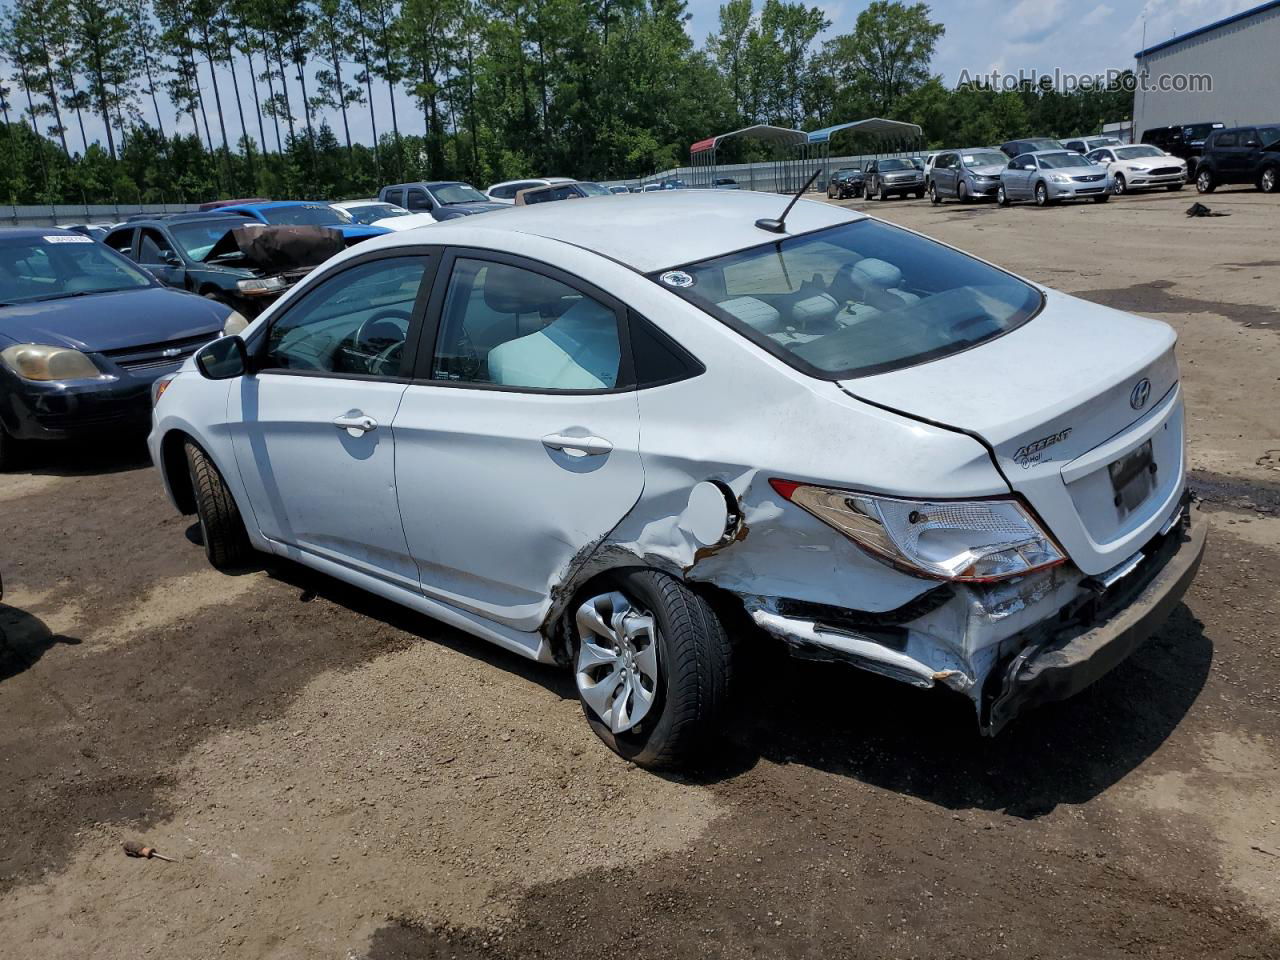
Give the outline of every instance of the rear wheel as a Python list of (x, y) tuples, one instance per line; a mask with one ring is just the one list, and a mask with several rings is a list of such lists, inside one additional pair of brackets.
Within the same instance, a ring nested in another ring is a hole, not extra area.
[(206, 554), (211, 565), (217, 569), (225, 569), (243, 566), (252, 554), (252, 549), (238, 508), (217, 468), (202, 450), (193, 443), (189, 442), (184, 446)]
[(937, 205), (941, 203), (942, 199), (939, 193), (936, 183), (931, 182), (928, 189), (929, 195), (932, 204)]
[(1197, 192), (1205, 194), (1212, 193), (1217, 186), (1210, 170), (1202, 167), (1198, 172), (1196, 176), (1196, 182)]
[(1273, 166), (1269, 166), (1263, 170), (1260, 176), (1258, 184), (1260, 190), (1265, 193), (1273, 193), (1280, 189), (1280, 176), (1278, 176), (1277, 168)]
[(616, 753), (638, 765), (654, 769), (675, 767), (690, 761), (711, 737), (726, 701), (731, 673), (731, 647), (720, 622), (707, 602), (674, 577), (652, 570), (633, 570), (615, 576), (608, 589), (585, 600), (576, 611), (573, 624), (575, 681), (586, 719), (597, 736)]

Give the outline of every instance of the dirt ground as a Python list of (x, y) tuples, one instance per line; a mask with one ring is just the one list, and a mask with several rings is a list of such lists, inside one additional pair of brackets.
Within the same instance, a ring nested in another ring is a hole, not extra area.
[[(1234, 189), (1205, 199), (1230, 218), (1186, 219), (1193, 192), (1125, 197), (1108, 204), (1038, 209), (895, 201), (858, 205), (1081, 297), (1163, 319), (1177, 327), (1189, 410), (1191, 469), (1212, 523), (1210, 551), (1185, 605), (1131, 660), (1075, 700), (1032, 712), (994, 741), (978, 739), (964, 702), (843, 669), (789, 661), (766, 648), (751, 656), (727, 737), (707, 767), (686, 778), (658, 777), (618, 761), (586, 729), (568, 678), (291, 565), (226, 577), (206, 567), (191, 523), (169, 508), (140, 443), (42, 452), (28, 470), (0, 478), (0, 630), (0, 954), (44, 958), (245, 958), (794, 957), (939, 958), (1280, 957), (1280, 270), (1280, 200)], [(127, 860), (119, 843), (141, 838), (177, 862)]]

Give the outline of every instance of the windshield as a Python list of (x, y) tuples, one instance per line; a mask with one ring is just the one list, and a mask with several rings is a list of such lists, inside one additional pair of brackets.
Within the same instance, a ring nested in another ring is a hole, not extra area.
[(330, 226), (351, 223), (352, 219), (346, 212), (333, 208), (326, 204), (315, 203), (278, 207), (259, 208), (259, 211), (268, 224), (293, 226), (304, 225)]
[(587, 181), (579, 181), (578, 185), (587, 196), (606, 196), (610, 194), (610, 191), (598, 183)]
[(878, 168), (881, 171), (912, 170), (916, 168), (910, 161), (902, 159), (888, 159), (879, 161)]
[(218, 241), (230, 230), (242, 224), (228, 215), (201, 221), (170, 224), (169, 229), (180, 249), (195, 261), (203, 260)]
[(1275, 146), (1280, 140), (1280, 127), (1265, 127), (1258, 130), (1260, 142), (1264, 149), (1269, 149)]
[[(1182, 127), (1181, 134), (1185, 139), (1192, 140), (1203, 140), (1215, 129), (1220, 129), (1222, 125), (1206, 124), (1198, 124)], [(1174, 133), (1178, 132), (1175, 127)]]
[(997, 337), (1024, 323), (1040, 308), (1041, 297), (1036, 289), (1010, 275), (935, 242), (881, 222), (868, 219), (779, 241), (678, 269), (658, 272), (650, 277), (805, 373), (828, 379), (858, 377), (909, 366), (945, 356)]
[(31, 236), (0, 241), (0, 305), (145, 288), (152, 286), (152, 282), (144, 273), (104, 246), (83, 235), (50, 234), (46, 236)]
[(438, 185), (430, 189), (438, 202), (445, 205), (458, 203), (487, 202), (488, 198), (483, 194), (470, 185), (461, 183)]
[(1046, 169), (1060, 169), (1092, 165), (1093, 161), (1079, 154), (1066, 152), (1040, 155), (1037, 157), (1040, 167)]
[(1139, 145), (1122, 147), (1113, 150), (1117, 159), (1126, 160), (1164, 156), (1163, 152), (1156, 148), (1151, 146)]
[(365, 225), (371, 224), (378, 220), (394, 217), (409, 215), (409, 211), (399, 206), (387, 203), (371, 203), (350, 208), (345, 211), (354, 223)]
[(994, 151), (978, 152), (963, 155), (963, 163), (968, 167), (985, 166), (1005, 166), (1009, 159), (1002, 154)]

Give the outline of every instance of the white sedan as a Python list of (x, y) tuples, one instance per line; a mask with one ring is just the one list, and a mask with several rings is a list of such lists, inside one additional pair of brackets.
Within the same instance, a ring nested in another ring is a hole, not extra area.
[(531, 658), (571, 670), (588, 724), (618, 754), (651, 768), (685, 763), (717, 728), (741, 645), (779, 641), (796, 655), (846, 663), (915, 685), (953, 690), (988, 734), (1034, 703), (1068, 697), (1108, 671), (1163, 622), (1197, 572), (1205, 532), (1185, 490), (1184, 411), (1171, 328), (1044, 288), (922, 236), (837, 206), (802, 200), (780, 221), (787, 198), (747, 192), (683, 191), (528, 207), (371, 239), (321, 265), (243, 331), (210, 344), (156, 386), (151, 451), (177, 509), (198, 515), (207, 557), (219, 569), (251, 563), (255, 550), (290, 558)]
[(1127, 146), (1110, 146), (1094, 150), (1086, 154), (1088, 158), (1106, 167), (1112, 175), (1114, 194), (1118, 195), (1135, 190), (1150, 189), (1162, 187), (1171, 191), (1181, 190), (1186, 182), (1187, 165), (1185, 160), (1168, 154), (1156, 147), (1144, 144)]
[(408, 210), (395, 204), (376, 200), (336, 201), (329, 205), (348, 213), (355, 222), (385, 228), (392, 231), (402, 231), (432, 225), (438, 222), (432, 213), (412, 213)]

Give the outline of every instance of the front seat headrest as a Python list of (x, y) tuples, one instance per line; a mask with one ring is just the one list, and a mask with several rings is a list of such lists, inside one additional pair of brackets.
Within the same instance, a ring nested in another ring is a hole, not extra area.
[(486, 305), (495, 312), (509, 315), (535, 313), (558, 313), (557, 307), (565, 293), (565, 287), (557, 281), (525, 269), (494, 263), (487, 263), (482, 296)]

